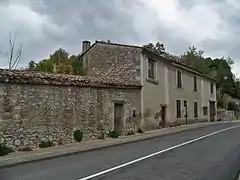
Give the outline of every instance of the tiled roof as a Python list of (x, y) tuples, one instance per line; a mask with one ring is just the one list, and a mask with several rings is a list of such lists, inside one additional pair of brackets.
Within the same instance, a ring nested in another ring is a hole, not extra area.
[(54, 74), (44, 73), (34, 72), (23, 70), (14, 70), (0, 69), (0, 83), (9, 83), (24, 84), (28, 84), (49, 85), (70, 86), (86, 87), (90, 87), (115, 88), (140, 88), (142, 87), (137, 84), (128, 84), (127, 82), (123, 82), (122, 83), (121, 78), (115, 79), (108, 78), (102, 79), (98, 77), (82, 76), (71, 75), (61, 74)]

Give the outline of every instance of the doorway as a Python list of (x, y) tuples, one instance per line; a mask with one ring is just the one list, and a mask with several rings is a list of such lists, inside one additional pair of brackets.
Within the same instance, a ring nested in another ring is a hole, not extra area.
[(159, 125), (163, 128), (167, 127), (166, 126), (166, 110), (167, 106), (165, 105), (161, 105), (161, 125)]
[(210, 122), (214, 122), (215, 121), (216, 109), (215, 105), (215, 101), (210, 101), (210, 111), (209, 109), (210, 113), (209, 112), (210, 116)]
[(114, 131), (119, 132), (117, 133), (121, 133), (122, 132), (123, 124), (123, 105), (124, 107), (123, 103), (114, 103)]

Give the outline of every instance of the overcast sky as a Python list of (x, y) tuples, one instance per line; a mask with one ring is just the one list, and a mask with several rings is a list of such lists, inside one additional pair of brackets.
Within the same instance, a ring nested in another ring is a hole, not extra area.
[(194, 45), (199, 49), (203, 49), (206, 56), (218, 57), (225, 56), (230, 56), (235, 60), (234, 72), (240, 74), (240, 44), (239, 28), (240, 26), (240, 0), (131, 0), (31, 0), (0, 0), (0, 67), (7, 67), (7, 57), (9, 36), (11, 32), (16, 34), (16, 43), (23, 42), (23, 57), (20, 65), (25, 67), (30, 60), (39, 60), (46, 57), (57, 48), (61, 47), (67, 50), (71, 54), (77, 54), (81, 52), (81, 40), (110, 40), (114, 42), (141, 45), (146, 43), (159, 41), (165, 44), (168, 52), (179, 54), (185, 51), (190, 45)]

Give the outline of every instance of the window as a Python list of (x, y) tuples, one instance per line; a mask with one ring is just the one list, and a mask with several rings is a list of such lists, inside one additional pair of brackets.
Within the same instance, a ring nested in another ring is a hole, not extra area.
[(181, 118), (181, 101), (180, 100), (176, 100), (176, 116), (177, 118)]
[(203, 108), (203, 115), (206, 116), (208, 115), (208, 108), (209, 107), (205, 106)]
[(210, 91), (212, 95), (213, 93), (213, 83), (211, 83), (210, 87)]
[(197, 92), (197, 78), (198, 77), (194, 76), (194, 91)]
[(151, 60), (148, 60), (148, 78), (154, 79), (155, 77), (155, 62)]
[(184, 100), (184, 107), (187, 107), (187, 100)]
[(177, 70), (177, 86), (178, 88), (182, 88), (182, 75), (181, 71)]
[(198, 116), (198, 103), (196, 102), (194, 102), (194, 118), (197, 118)]
[(133, 117), (136, 117), (136, 110), (133, 110)]

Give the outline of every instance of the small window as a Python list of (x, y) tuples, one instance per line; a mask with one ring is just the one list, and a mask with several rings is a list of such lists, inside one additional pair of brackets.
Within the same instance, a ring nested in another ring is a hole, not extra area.
[(180, 100), (176, 100), (176, 116), (177, 118), (181, 118), (181, 101)]
[(194, 91), (197, 92), (197, 78), (198, 77), (194, 76)]
[(133, 110), (133, 117), (136, 117), (136, 110)]
[(155, 77), (155, 62), (151, 60), (148, 60), (148, 78), (154, 79)]
[(205, 106), (203, 108), (203, 115), (206, 116), (208, 115), (208, 108), (209, 107)]
[(210, 87), (210, 91), (212, 95), (213, 93), (213, 83), (211, 83)]
[(177, 86), (178, 88), (182, 88), (182, 75), (181, 71), (177, 70)]
[(187, 107), (187, 100), (184, 100), (184, 107)]
[(194, 102), (194, 118), (197, 118), (198, 116), (198, 103), (196, 102)]

